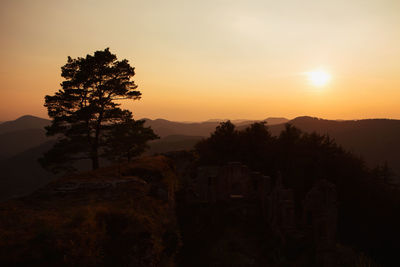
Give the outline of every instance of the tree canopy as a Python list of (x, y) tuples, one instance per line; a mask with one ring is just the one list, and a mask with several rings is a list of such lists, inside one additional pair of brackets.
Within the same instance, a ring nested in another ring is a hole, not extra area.
[[(107, 149), (111, 154), (112, 148), (108, 147), (112, 142), (108, 139), (112, 138), (111, 134), (116, 128), (121, 129), (126, 122), (131, 126), (143, 128), (143, 123), (134, 123), (131, 112), (120, 108), (119, 100), (140, 100), (141, 94), (132, 78), (135, 74), (135, 70), (126, 59), (120, 60), (107, 49), (101, 51), (97, 51), (92, 55), (88, 55), (84, 58), (80, 57), (74, 59), (69, 56), (67, 62), (61, 69), (61, 76), (65, 79), (61, 84), (61, 89), (53, 95), (46, 95), (44, 104), (53, 123), (46, 128), (48, 136), (57, 136), (58, 140), (53, 149), (46, 153), (41, 161), (44, 166), (54, 171), (70, 167), (72, 162), (82, 159), (91, 159), (93, 169), (97, 169), (99, 165), (99, 159)], [(151, 139), (156, 137), (147, 135)], [(144, 142), (148, 139), (140, 139)]]
[(134, 120), (128, 115), (123, 122), (115, 125), (108, 133), (107, 141), (107, 145), (104, 153), (106, 158), (112, 161), (120, 161), (125, 159), (129, 162), (132, 158), (141, 154), (148, 148), (147, 141), (153, 140), (159, 138), (153, 131), (150, 127), (144, 127), (145, 120)]

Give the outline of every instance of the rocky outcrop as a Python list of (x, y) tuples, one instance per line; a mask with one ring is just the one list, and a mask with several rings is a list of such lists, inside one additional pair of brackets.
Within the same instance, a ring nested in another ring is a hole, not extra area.
[(202, 166), (198, 168), (196, 180), (196, 194), (198, 197), (198, 201), (207, 202), (228, 202), (234, 199), (257, 199), (265, 201), (265, 197), (270, 191), (270, 186), (271, 182), (270, 177), (265, 176), (258, 172), (253, 172), (246, 166), (238, 162), (232, 162), (221, 167), (217, 166)]
[(322, 179), (317, 181), (313, 187), (307, 194), (303, 204), (303, 221), (304, 225), (312, 235), (317, 256), (316, 262), (320, 266), (335, 266), (336, 251), (337, 212), (337, 198), (336, 187), (326, 180)]
[(270, 228), (279, 238), (281, 244), (285, 244), (288, 239), (301, 243), (310, 240), (314, 253), (317, 266), (335, 266), (337, 216), (336, 189), (333, 184), (324, 179), (318, 180), (306, 195), (304, 201), (300, 204), (302, 212), (296, 214), (295, 192), (291, 188), (286, 188), (279, 173), (273, 183), (270, 177), (252, 171), (246, 166), (238, 162), (232, 162), (222, 166), (199, 166), (196, 178), (197, 192), (193, 193), (197, 196), (193, 201), (209, 203), (231, 203), (239, 201), (247, 202), (245, 210), (241, 207), (240, 212), (245, 215), (254, 205), (261, 208), (262, 216), (259, 220), (264, 220), (265, 226)]
[(44, 188), (27, 197), (3, 203), (0, 207), (0, 266), (171, 266), (175, 266), (175, 255), (178, 249), (180, 240), (175, 213), (175, 194), (178, 184), (174, 168), (166, 157), (159, 156), (139, 159), (133, 163), (105, 168), (68, 177), (55, 181)]

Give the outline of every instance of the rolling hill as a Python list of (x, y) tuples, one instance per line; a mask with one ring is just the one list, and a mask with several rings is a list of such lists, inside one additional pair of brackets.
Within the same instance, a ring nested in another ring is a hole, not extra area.
[(0, 135), (0, 159), (4, 159), (9, 158), (18, 154), (26, 150), (37, 146), (49, 140), (51, 138), (46, 137), (45, 130), (38, 128), (28, 129), (7, 132)]
[(51, 139), (46, 136), (44, 127), (50, 124), (50, 120), (40, 118), (28, 115), (19, 118), (13, 121), (8, 121), (0, 124), (0, 160), (9, 158), (21, 153), (26, 150), (33, 148), (42, 144)]
[[(51, 147), (54, 141), (46, 137), (43, 127), (49, 124), (49, 120), (39, 118), (31, 116), (24, 116), (16, 120), (0, 124), (0, 201), (14, 196), (29, 193), (51, 180), (54, 176), (43, 170), (37, 162), (38, 158)], [(343, 121), (327, 120), (309, 117), (298, 117), (288, 122), (306, 132), (317, 132), (323, 134), (328, 134), (346, 149), (360, 156), (372, 167), (387, 161), (396, 174), (400, 175), (400, 120), (376, 119)], [(150, 126), (162, 138), (149, 143), (150, 147), (146, 154), (162, 153), (177, 150), (187, 150), (192, 148), (200, 139), (208, 136), (220, 124), (219, 120), (213, 120), (204, 122), (190, 123), (175, 122), (162, 119), (151, 120), (146, 118), (146, 126)], [(284, 128), (286, 119), (278, 118), (267, 118), (269, 128), (273, 135), (278, 135)], [(240, 130), (255, 121), (249, 120), (234, 120)]]
[(151, 155), (157, 153), (163, 153), (175, 150), (189, 150), (193, 148), (195, 144), (203, 138), (205, 137), (200, 136), (195, 136), (175, 135), (170, 135), (165, 137), (158, 140), (155, 140), (149, 143), (150, 149), (145, 153)]
[[(305, 132), (316, 132), (322, 134), (327, 134), (336, 140), (336, 142), (346, 149), (361, 157), (372, 167), (378, 164), (383, 164), (386, 160), (390, 167), (398, 174), (400, 174), (400, 120), (378, 119), (353, 120), (343, 121), (328, 120), (303, 116), (305, 117), (298, 117), (290, 121), (291, 124)], [(274, 135), (278, 135), (284, 128), (284, 124), (270, 126), (270, 130)]]
[(46, 126), (50, 124), (50, 120), (37, 117), (29, 115), (26, 115), (12, 121), (7, 121), (0, 124), (0, 134), (2, 134), (10, 132), (15, 132), (20, 130), (35, 129), (42, 129)]
[(55, 141), (48, 141), (38, 146), (29, 149), (10, 158), (0, 161), (0, 201), (30, 193), (51, 181), (55, 176), (42, 168), (39, 163), (38, 160), (44, 152), (48, 151), (53, 145)]
[[(173, 135), (192, 136), (201, 136), (205, 137), (215, 130), (215, 129), (221, 122), (227, 120), (222, 120), (216, 119), (203, 122), (189, 123), (176, 122), (163, 119), (157, 119), (153, 120), (149, 119), (145, 119), (146, 121), (145, 125), (151, 127), (160, 137), (164, 137)], [(273, 125), (283, 123), (289, 121), (284, 118), (268, 118), (263, 121), (266, 121), (268, 125)], [(232, 120), (232, 122), (238, 125), (249, 125), (257, 120)]]

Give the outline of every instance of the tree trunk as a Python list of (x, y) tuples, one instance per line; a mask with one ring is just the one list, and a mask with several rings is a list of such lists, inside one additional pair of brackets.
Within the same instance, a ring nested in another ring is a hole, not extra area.
[[(92, 165), (92, 169), (94, 170), (99, 168), (99, 155), (98, 157), (99, 142), (100, 134), (101, 124), (103, 116), (103, 111), (100, 111), (99, 113), (99, 117), (97, 121), (97, 124), (95, 130), (95, 137), (93, 149)], [(105, 108), (103, 107), (102, 107), (103, 109)]]

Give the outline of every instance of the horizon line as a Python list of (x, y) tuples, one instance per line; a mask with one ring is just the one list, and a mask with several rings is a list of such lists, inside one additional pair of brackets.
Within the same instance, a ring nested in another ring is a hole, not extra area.
[[(164, 120), (172, 122), (185, 123), (194, 123), (215, 122), (236, 121), (264, 121), (270, 119), (283, 119), (289, 121), (299, 118), (305, 117), (322, 120), (335, 121), (349, 121), (372, 120), (400, 120), (400, 118), (371, 117), (367, 118), (347, 119), (329, 119), (321, 117), (306, 115), (301, 115), (291, 118), (281, 116), (271, 116), (261, 119), (234, 118), (233, 119), (229, 118), (219, 119), (221, 118), (212, 118), (204, 120), (177, 120), (159, 117), (152, 118), (148, 117), (143, 117), (136, 120), (153, 120), (151, 121), (160, 120)], [(14, 119), (0, 119), (0, 124), (7, 122), (15, 121), (24, 117), (33, 117), (41, 119), (50, 120), (52, 119), (48, 118), (35, 115), (29, 114), (19, 116)]]

